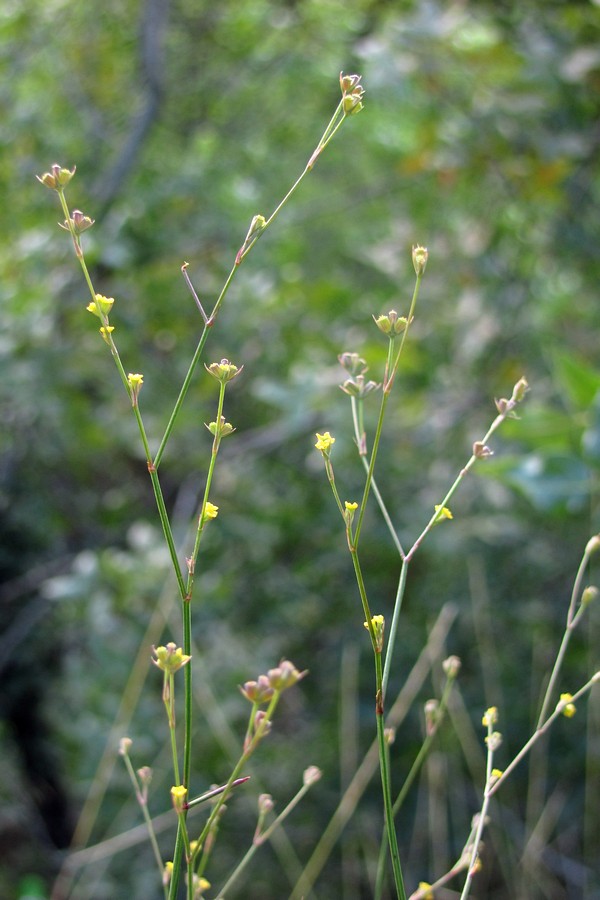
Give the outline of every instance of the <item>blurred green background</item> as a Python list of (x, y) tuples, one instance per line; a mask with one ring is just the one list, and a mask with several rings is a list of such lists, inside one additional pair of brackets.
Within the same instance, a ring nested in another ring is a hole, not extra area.
[[(68, 200), (98, 221), (83, 241), (97, 290), (116, 298), (113, 322), (126, 371), (145, 373), (141, 407), (156, 447), (199, 335), (201, 319), (178, 271), (183, 261), (207, 306), (218, 294), (253, 215), (270, 213), (303, 168), (339, 98), (339, 70), (363, 74), (366, 109), (343, 127), (293, 201), (243, 263), (210, 339), (206, 363), (226, 357), (246, 368), (227, 394), (226, 415), (238, 430), (224, 445), (212, 498), (221, 512), (207, 533), (194, 612), (197, 663), (195, 782), (199, 791), (225, 778), (248, 712), (236, 686), (287, 657), (311, 673), (286, 699), (274, 732), (253, 763), (254, 786), (230, 802), (209, 876), (217, 888), (252, 838), (256, 793), (268, 789), (282, 810), (309, 762), (323, 768), (324, 777), (286, 826), (287, 840), (263, 849), (236, 896), (277, 900), (290, 894), (297, 858), (305, 863), (373, 735), (372, 662), (342, 530), (314, 443), (315, 430), (334, 432), (336, 477), (342, 498), (359, 499), (361, 477), (337, 354), (358, 350), (380, 381), (387, 346), (370, 318), (392, 308), (406, 314), (412, 290), (411, 244), (426, 244), (430, 257), (415, 324), (392, 400), (377, 475), (402, 539), (410, 545), (494, 416), (493, 397), (508, 396), (521, 374), (531, 383), (521, 416), (494, 439), (495, 458), (480, 465), (453, 502), (454, 521), (436, 529), (412, 565), (390, 694), (397, 695), (442, 608), (453, 620), (441, 657), (456, 652), (464, 662), (452, 715), (398, 825), (408, 889), (434, 879), (459, 857), (484, 778), (481, 713), (491, 703), (500, 708), (504, 766), (528, 736), (563, 629), (572, 581), (587, 538), (599, 529), (598, 470), (600, 463), (600, 228), (600, 11), (598, 2), (384, 2), (355, 0), (87, 2), (6, 0), (0, 13), (1, 101), (0, 574), (1, 661), (0, 894), (4, 897), (47, 896), (92, 783), (97, 784), (98, 808), (86, 807), (86, 843), (93, 844), (132, 828), (141, 820), (121, 767), (109, 768), (119, 736), (132, 736), (134, 764), (154, 766), (150, 811), (165, 811), (171, 781), (159, 679), (148, 665), (150, 643), (181, 639), (172, 583), (136, 428), (116, 372), (85, 306), (89, 299), (54, 196), (34, 180), (54, 162), (78, 168)], [(600, 699), (597, 691), (572, 720), (561, 720), (536, 762), (522, 765), (493, 809), (477, 898), (599, 898)], [(179, 539), (183, 540), (203, 487), (216, 402), (215, 382), (199, 369), (160, 471)], [(350, 900), (372, 896), (372, 863), (381, 832), (377, 776), (317, 880), (314, 897)], [(58, 897), (160, 897), (149, 848), (144, 840), (91, 864), (74, 866)], [(399, 563), (375, 509), (367, 516), (362, 551), (373, 611), (391, 614)], [(423, 738), (422, 704), (441, 686), (439, 658), (428, 673), (392, 750), (395, 781), (400, 786)], [(600, 613), (594, 608), (571, 647), (560, 688), (572, 692), (598, 668)], [(92, 782), (107, 745), (103, 780)], [(160, 838), (167, 857), (172, 831)], [(147, 684), (127, 681), (138, 670)]]

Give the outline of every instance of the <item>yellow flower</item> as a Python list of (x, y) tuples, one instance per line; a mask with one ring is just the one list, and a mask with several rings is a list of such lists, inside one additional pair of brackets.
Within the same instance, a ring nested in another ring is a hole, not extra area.
[(178, 812), (182, 812), (183, 810), (187, 795), (187, 788), (183, 785), (179, 785), (171, 787), (171, 796), (174, 809)]
[(435, 505), (435, 512), (438, 514), (436, 518), (436, 522), (446, 519), (453, 520), (453, 515), (449, 508), (439, 505)]
[(93, 301), (88, 304), (86, 308), (88, 311), (99, 318), (101, 318), (100, 312), (107, 318), (111, 311), (114, 303), (114, 298), (108, 298), (100, 294), (95, 294), (95, 302)]
[(322, 434), (316, 433), (317, 441), (315, 445), (316, 449), (324, 453), (329, 453), (331, 446), (335, 441), (335, 437), (334, 439), (328, 431)]
[(489, 707), (482, 718), (482, 724), (486, 727), (496, 724), (498, 720), (498, 711), (496, 707)]
[(561, 709), (563, 715), (568, 718), (572, 718), (576, 712), (576, 708), (575, 704), (571, 702), (572, 700), (572, 694), (568, 693), (564, 693), (560, 695), (560, 701), (558, 705)]
[(215, 505), (210, 502), (207, 502), (204, 509), (203, 522), (205, 522), (210, 519), (215, 519), (217, 516), (219, 507)]
[(428, 882), (421, 881), (419, 884), (419, 890), (422, 900), (434, 900), (434, 894), (431, 890), (431, 886)]

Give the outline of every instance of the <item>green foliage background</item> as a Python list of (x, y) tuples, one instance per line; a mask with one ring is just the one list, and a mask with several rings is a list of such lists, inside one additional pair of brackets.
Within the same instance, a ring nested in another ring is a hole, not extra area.
[[(532, 385), (520, 420), (507, 427), (452, 507), (456, 520), (436, 530), (413, 567), (392, 690), (400, 689), (441, 606), (451, 601), (459, 612), (446, 649), (463, 657), (461, 690), (479, 742), (481, 710), (498, 704), (508, 760), (529, 733), (541, 682), (556, 652), (574, 572), (588, 536), (599, 530), (597, 476), (600, 454), (599, 276), (600, 10), (593, 2), (293, 2), (165, 0), (71, 4), (62, 0), (8, 0), (0, 17), (1, 187), (0, 497), (3, 754), (0, 893), (15, 898), (22, 875), (38, 872), (48, 885), (99, 760), (152, 610), (173, 592), (137, 434), (121, 386), (85, 309), (86, 291), (51, 196), (33, 178), (55, 162), (78, 166), (70, 201), (98, 220), (85, 243), (97, 289), (114, 298), (119, 347), (127, 370), (144, 372), (143, 410), (153, 438), (159, 439), (201, 327), (197, 311), (178, 272), (184, 259), (200, 296), (215, 299), (254, 213), (269, 214), (303, 167), (338, 99), (338, 72), (359, 71), (367, 91), (365, 112), (346, 123), (295, 199), (243, 264), (209, 343), (208, 363), (226, 356), (245, 369), (228, 396), (227, 417), (238, 430), (225, 444), (213, 496), (221, 515), (208, 532), (195, 625), (207, 726), (198, 715), (196, 774), (199, 789), (226, 776), (231, 739), (242, 734), (245, 706), (235, 686), (287, 656), (309, 671), (255, 765), (255, 778), (283, 806), (309, 762), (323, 767), (325, 777), (288, 826), (299, 859), (306, 860), (348, 777), (339, 755), (364, 752), (372, 737), (372, 682), (360, 607), (339, 523), (313, 443), (315, 430), (334, 432), (336, 474), (343, 498), (358, 499), (360, 475), (337, 355), (346, 349), (361, 352), (379, 381), (386, 348), (370, 315), (408, 307), (413, 278), (409, 247), (423, 242), (431, 253), (417, 318), (392, 407), (378, 477), (404, 540), (414, 539), (494, 414), (493, 397), (507, 395), (523, 373)], [(599, 897), (597, 803), (600, 774), (598, 696), (575, 719), (558, 727), (550, 743), (549, 781), (557, 814), (546, 835), (545, 880), (529, 885), (527, 897), (566, 897), (564, 860), (577, 860), (580, 896)], [(438, 791), (424, 781), (400, 825), (409, 886), (433, 877), (460, 853), (479, 789), (462, 757), (466, 744), (447, 730)], [(182, 539), (203, 483), (216, 396), (212, 380), (199, 373), (160, 473)], [(479, 897), (517, 896), (526, 788), (545, 779), (524, 765), (497, 814)], [(362, 859), (379, 837), (376, 785), (316, 886), (318, 898), (370, 896)], [(154, 765), (153, 812), (163, 811), (169, 783), (158, 681), (151, 671), (128, 725), (136, 764)], [(158, 896), (150, 856), (144, 847), (84, 873), (77, 897)], [(390, 614), (397, 559), (374, 512), (364, 550), (374, 611)], [(217, 886), (253, 833), (253, 799), (232, 801), (214, 862)], [(91, 837), (93, 842), (131, 827), (139, 818), (120, 769), (115, 769)], [(593, 609), (589, 624), (574, 642), (562, 689), (574, 689), (598, 668), (599, 615)], [(267, 849), (240, 897), (287, 897), (291, 862)], [(418, 748), (422, 726), (416, 709), (393, 747), (399, 784)], [(356, 733), (340, 735), (340, 683), (359, 715)], [(61, 822), (49, 836), (44, 801)], [(176, 614), (158, 639), (178, 638)]]

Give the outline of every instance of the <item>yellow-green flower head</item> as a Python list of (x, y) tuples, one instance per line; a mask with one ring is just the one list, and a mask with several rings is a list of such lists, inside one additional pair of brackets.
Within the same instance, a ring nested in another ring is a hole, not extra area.
[(221, 383), (227, 383), (237, 376), (242, 371), (243, 366), (239, 368), (226, 359), (222, 359), (219, 363), (213, 363), (209, 366), (205, 366), (206, 370)]
[(485, 727), (489, 727), (497, 723), (498, 719), (498, 711), (496, 707), (489, 707), (486, 711), (482, 718), (482, 723)]
[(328, 455), (332, 446), (336, 439), (335, 439), (328, 431), (322, 434), (316, 432), (317, 441), (315, 444), (315, 448), (323, 453)]
[(106, 317), (108, 317), (112, 309), (114, 302), (114, 298), (109, 298), (97, 293), (95, 296), (95, 302), (93, 301), (88, 304), (86, 308), (88, 311), (99, 318), (102, 318), (102, 314)]
[(99, 330), (102, 337), (105, 342), (110, 346), (110, 335), (115, 331), (114, 326), (102, 326)]
[(177, 648), (174, 642), (170, 642), (165, 646), (153, 647), (153, 652), (156, 658), (152, 660), (156, 666), (167, 673), (172, 674), (185, 665), (190, 661), (191, 656), (184, 654), (181, 647)]
[(563, 715), (568, 718), (572, 718), (576, 712), (576, 707), (572, 700), (572, 694), (568, 693), (562, 693), (560, 696), (560, 700), (558, 706)]
[(224, 416), (221, 416), (219, 422), (214, 421), (205, 426), (213, 436), (219, 435), (220, 438), (227, 436), (235, 431), (235, 429), (232, 424), (226, 421)]
[(419, 884), (419, 894), (420, 900), (434, 900), (434, 894), (431, 888), (431, 884), (424, 881), (420, 881)]

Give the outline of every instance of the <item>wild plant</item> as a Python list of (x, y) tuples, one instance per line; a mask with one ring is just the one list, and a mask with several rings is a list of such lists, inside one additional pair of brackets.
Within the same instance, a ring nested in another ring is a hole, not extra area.
[[(382, 833), (373, 891), (376, 899), (384, 896), (391, 873), (394, 895), (402, 900), (434, 897), (440, 888), (462, 875), (461, 900), (469, 896), (474, 877), (482, 864), (482, 839), (492, 800), (519, 763), (560, 716), (572, 717), (578, 702), (600, 678), (598, 672), (572, 693), (560, 691), (559, 679), (569, 640), (598, 591), (584, 580), (591, 555), (600, 547), (600, 536), (592, 537), (586, 546), (572, 592), (563, 638), (543, 697), (535, 729), (512, 760), (501, 769), (496, 765), (503, 737), (496, 727), (503, 711), (490, 706), (482, 717), (487, 758), (481, 805), (457, 863), (430, 882), (423, 880), (407, 895), (400, 848), (406, 836), (400, 814), (404, 802), (429, 753), (445, 717), (461, 664), (455, 655), (442, 662), (446, 681), (439, 699), (429, 701), (425, 708), (425, 738), (409, 772), (402, 776), (400, 789), (393, 783), (392, 750), (400, 717), (398, 700), (388, 697), (389, 676), (400, 655), (398, 636), (411, 563), (435, 527), (451, 527), (453, 498), (472, 470), (493, 455), (491, 444), (497, 431), (523, 401), (529, 386), (522, 376), (507, 397), (496, 400), (496, 413), (484, 435), (473, 443), (469, 457), (411, 542), (402, 540), (375, 474), (391, 393), (398, 380), (403, 353), (416, 317), (419, 296), (428, 261), (428, 250), (418, 244), (411, 249), (416, 284), (404, 315), (392, 310), (373, 319), (387, 347), (386, 363), (379, 382), (367, 378), (368, 364), (356, 351), (345, 351), (338, 357), (345, 374), (341, 389), (349, 398), (354, 440), (365, 480), (359, 498), (345, 499), (334, 474), (335, 438), (327, 429), (317, 433), (315, 447), (320, 454), (345, 536), (373, 662), (373, 711), (376, 739), (373, 752), (368, 752), (350, 789), (290, 892), (293, 899), (310, 896), (316, 880), (361, 791), (361, 780), (372, 765), (379, 766), (382, 796)], [(112, 357), (135, 419), (181, 606), (181, 638), (152, 648), (152, 662), (162, 674), (162, 697), (171, 749), (172, 783), (170, 798), (178, 828), (171, 860), (162, 857), (147, 802), (152, 771), (147, 767), (135, 768), (131, 760), (132, 740), (124, 736), (118, 746), (146, 824), (165, 900), (176, 900), (184, 872), (186, 900), (209, 896), (228, 898), (239, 885), (248, 863), (321, 776), (315, 765), (305, 769), (302, 787), (279, 815), (274, 815), (272, 797), (260, 794), (256, 830), (248, 851), (223, 885), (213, 891), (207, 876), (222, 816), (233, 792), (245, 789), (247, 762), (270, 732), (281, 695), (308, 674), (286, 660), (243, 684), (240, 691), (251, 707), (239, 757), (226, 782), (196, 796), (191, 780), (193, 705), (192, 613), (200, 600), (195, 579), (204, 534), (220, 513), (211, 491), (222, 441), (236, 432), (226, 415), (227, 387), (244, 369), (225, 358), (204, 365), (217, 387), (215, 410), (207, 426), (213, 441), (191, 546), (178, 547), (161, 485), (160, 468), (190, 386), (204, 357), (206, 343), (230, 287), (242, 263), (313, 168), (344, 122), (362, 110), (364, 92), (359, 75), (340, 75), (341, 100), (300, 175), (269, 217), (254, 215), (217, 299), (208, 306), (197, 295), (184, 262), (181, 271), (202, 319), (202, 331), (162, 437), (156, 443), (147, 432), (140, 400), (145, 375), (128, 371), (120, 357), (113, 312), (118, 303), (96, 291), (85, 256), (82, 235), (95, 223), (91, 217), (69, 206), (65, 195), (76, 171), (56, 164), (38, 179), (57, 194), (64, 217), (63, 227), (69, 234), (91, 298), (86, 310), (100, 322), (99, 334)], [(395, 598), (385, 611), (372, 607), (361, 540), (370, 498), (376, 503), (399, 559)], [(366, 427), (365, 406), (380, 397), (372, 436)], [(199, 830), (187, 813), (203, 804), (209, 810)], [(183, 678), (183, 728), (179, 727), (175, 708)], [(427, 651), (441, 650), (434, 628)]]

